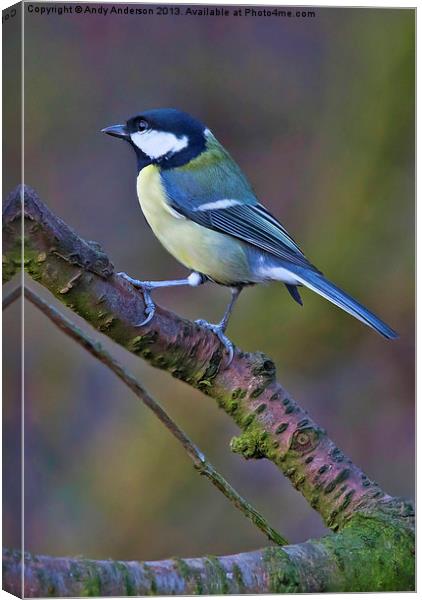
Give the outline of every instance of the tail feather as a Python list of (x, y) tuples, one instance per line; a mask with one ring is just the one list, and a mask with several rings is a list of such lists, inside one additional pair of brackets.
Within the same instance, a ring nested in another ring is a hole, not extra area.
[(303, 306), (303, 302), (298, 289), (297, 286), (286, 283), (285, 285), (289, 293), (294, 300), (301, 306)]
[(299, 282), (322, 296), (344, 310), (376, 331), (387, 339), (395, 339), (399, 337), (397, 333), (368, 309), (319, 273), (310, 270), (289, 266), (289, 271), (292, 272)]

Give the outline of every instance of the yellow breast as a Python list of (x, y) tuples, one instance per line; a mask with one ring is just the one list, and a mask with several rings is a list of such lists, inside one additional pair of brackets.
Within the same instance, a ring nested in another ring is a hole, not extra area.
[(248, 280), (249, 268), (245, 250), (243, 245), (233, 238), (201, 226), (179, 214), (168, 204), (165, 190), (162, 183), (158, 167), (150, 165), (140, 171), (137, 181), (137, 192), (141, 208), (153, 232), (165, 248), (180, 262), (188, 268), (204, 274), (221, 283), (234, 283)]

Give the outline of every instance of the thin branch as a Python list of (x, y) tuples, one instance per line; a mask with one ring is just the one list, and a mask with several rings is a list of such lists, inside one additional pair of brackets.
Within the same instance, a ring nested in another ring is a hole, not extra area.
[(165, 411), (162, 407), (141, 385), (138, 380), (121, 365), (98, 341), (94, 341), (78, 327), (29, 288), (24, 287), (24, 295), (67, 335), (73, 339), (114, 372), (155, 415), (170, 432), (181, 444), (192, 461), (196, 469), (210, 480), (212, 484), (220, 490), (229, 501), (233, 504), (273, 542), (280, 546), (288, 544), (287, 540), (271, 527), (255, 508), (245, 500), (238, 493), (218, 472), (199, 449)]
[(3, 296), (2, 301), (2, 310), (4, 310), (16, 300), (22, 296), (22, 287), (23, 286), (19, 285), (18, 286), (14, 288), (5, 296)]

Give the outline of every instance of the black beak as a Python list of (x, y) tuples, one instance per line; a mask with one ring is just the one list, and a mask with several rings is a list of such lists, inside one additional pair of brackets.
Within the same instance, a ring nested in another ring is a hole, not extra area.
[(130, 139), (126, 124), (125, 126), (120, 124), (119, 125), (115, 125), (101, 129), (103, 130), (100, 131), (109, 135), (127, 140), (129, 140)]

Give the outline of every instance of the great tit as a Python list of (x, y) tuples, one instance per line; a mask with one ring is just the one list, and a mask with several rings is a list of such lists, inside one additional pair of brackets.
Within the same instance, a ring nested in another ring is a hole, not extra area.
[(260, 203), (246, 178), (237, 164), (208, 128), (198, 120), (179, 110), (170, 108), (149, 110), (128, 119), (126, 123), (107, 127), (102, 132), (125, 140), (133, 147), (137, 160), (137, 192), (140, 205), (148, 223), (159, 240), (172, 255), (192, 272), (186, 279), (154, 282), (136, 280), (122, 273), (127, 280), (143, 292), (147, 317), (144, 324), (153, 318), (155, 306), (150, 294), (155, 288), (184, 285), (198, 286), (208, 281), (230, 287), (232, 295), (222, 320), (216, 325), (201, 320), (197, 322), (213, 331), (227, 348), (229, 363), (233, 356), (233, 345), (225, 333), (232, 309), (243, 287), (269, 281), (282, 281), (293, 299), (302, 306), (298, 287), (304, 285), (319, 294), (389, 339), (397, 338), (398, 334), (361, 304), (327, 279), (305, 256), (297, 244), (278, 220)]

